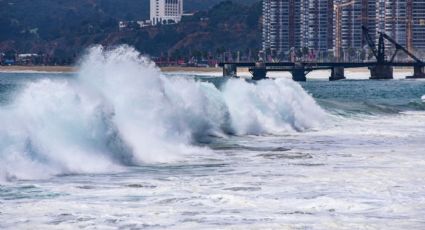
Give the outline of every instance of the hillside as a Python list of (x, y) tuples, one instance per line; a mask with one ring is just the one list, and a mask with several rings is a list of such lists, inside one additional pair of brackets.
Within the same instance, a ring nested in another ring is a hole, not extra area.
[[(184, 0), (184, 6), (185, 10), (191, 12), (191, 11), (202, 10), (206, 10), (214, 6), (223, 1), (224, 0)], [(259, 2), (259, 0), (233, 0), (233, 2), (246, 5), (250, 5), (256, 2)]]
[[(118, 1), (110, 0), (38, 0), (36, 5), (33, 0), (0, 0), (0, 53), (39, 53), (47, 56), (51, 62), (58, 64), (68, 64), (73, 62), (81, 53), (86, 48), (94, 44), (101, 44), (107, 46), (112, 46), (120, 44), (128, 44), (134, 46), (142, 52), (154, 56), (188, 56), (201, 53), (223, 52), (229, 50), (239, 50), (244, 51), (251, 47), (257, 48), (259, 42), (258, 23), (261, 12), (260, 4), (255, 0), (248, 1), (244, 0), (242, 4), (227, 1), (212, 7), (213, 3), (221, 2), (218, 0), (185, 0), (185, 8), (197, 12), (195, 16), (187, 18), (181, 23), (177, 25), (163, 26), (140, 29), (135, 28), (123, 31), (118, 31), (118, 21), (123, 20), (142, 20), (148, 18), (149, 0), (122, 0)], [(248, 2), (257, 2), (252, 5), (247, 5)]]

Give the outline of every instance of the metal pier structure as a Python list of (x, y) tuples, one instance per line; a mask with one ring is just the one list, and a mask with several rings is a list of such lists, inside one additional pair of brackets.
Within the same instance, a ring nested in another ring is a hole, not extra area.
[[(278, 71), (290, 72), (294, 81), (307, 81), (306, 77), (309, 72), (317, 70), (331, 70), (331, 75), (328, 79), (332, 81), (345, 79), (344, 69), (349, 68), (369, 68), (371, 75), (370, 79), (374, 79), (378, 80), (383, 79), (393, 79), (393, 67), (411, 67), (415, 70), (413, 75), (406, 78), (413, 79), (425, 78), (425, 63), (384, 33), (380, 33), (378, 45), (377, 47), (369, 35), (367, 28), (363, 27), (363, 31), (366, 40), (375, 57), (376, 61), (366, 62), (359, 62), (355, 63), (351, 62), (264, 62), (260, 61), (256, 62), (230, 62), (220, 63), (219, 66), (223, 68), (223, 76), (232, 77), (237, 77), (237, 68), (240, 67), (249, 68), (253, 80), (259, 80), (267, 78), (267, 72), (280, 72)], [(386, 57), (384, 40), (386, 40), (395, 46), (395, 51), (388, 61)], [(412, 61), (406, 62), (396, 62), (394, 60), (398, 52), (403, 52), (412, 59)]]

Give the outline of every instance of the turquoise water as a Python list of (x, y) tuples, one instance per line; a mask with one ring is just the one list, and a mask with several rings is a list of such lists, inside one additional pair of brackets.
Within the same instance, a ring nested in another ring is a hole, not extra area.
[(425, 105), (421, 99), (425, 88), (425, 81), (403, 80), (381, 81), (359, 80), (348, 80), (350, 81), (328, 82), (318, 81), (314, 82), (310, 82), (303, 85), (306, 90), (311, 93), (316, 100), (328, 109), (343, 113), (349, 112), (370, 114), (379, 113), (398, 113), (403, 111), (416, 110), (420, 111), (425, 109)]

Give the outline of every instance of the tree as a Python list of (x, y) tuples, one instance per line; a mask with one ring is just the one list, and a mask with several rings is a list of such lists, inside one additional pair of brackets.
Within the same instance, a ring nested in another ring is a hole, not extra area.
[(307, 47), (302, 47), (302, 54), (305, 58), (309, 53), (309, 48)]
[(357, 52), (358, 51), (354, 48), (350, 47), (351, 48), (348, 48), (349, 61), (351, 61), (356, 58)]
[(4, 57), (5, 59), (10, 60), (15, 60), (16, 58), (16, 54), (17, 54), (15, 50), (9, 50), (5, 52)]

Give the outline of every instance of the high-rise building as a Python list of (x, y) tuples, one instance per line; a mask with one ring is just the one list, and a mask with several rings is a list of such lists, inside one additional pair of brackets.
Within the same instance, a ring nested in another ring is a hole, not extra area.
[[(376, 16), (375, 14), (376, 20), (376, 29), (375, 36), (377, 36), (377, 33), (380, 32), (385, 32), (385, 21), (386, 9), (385, 4), (386, 6), (386, 0), (377, 0), (376, 3)], [(375, 41), (377, 38), (378, 37), (375, 37)]]
[(165, 24), (176, 23), (180, 22), (181, 19), (183, 14), (183, 0), (150, 0), (150, 19), (153, 25), (160, 24)]
[[(425, 51), (425, 0), (379, 0), (377, 3), (377, 30), (385, 33), (394, 39), (398, 43), (412, 51)], [(393, 48), (392, 44), (386, 43), (387, 48)]]
[(264, 52), (273, 56), (281, 57), (293, 47), (299, 48), (301, 43), (300, 34), (301, 29), (300, 26), (300, 0), (263, 0), (263, 42), (262, 47)]
[(411, 4), (411, 8), (410, 6), (412, 16), (411, 17), (412, 21), (411, 34), (411, 46), (414, 50), (418, 51), (425, 52), (425, 0), (408, 0)]
[[(377, 20), (378, 4), (379, 0), (377, 1), (365, 0), (361, 0), (362, 4), (361, 20), (359, 21), (361, 25), (367, 27), (369, 30), (371, 38), (376, 40), (378, 26), (377, 25)], [(365, 36), (362, 32), (362, 45), (363, 47), (367, 45), (365, 40)]]
[[(379, 31), (383, 32), (390, 36), (397, 42), (403, 46), (408, 47), (408, 41), (407, 37), (408, 33), (407, 26), (408, 19), (407, 2), (409, 0), (379, 0), (378, 5), (379, 9), (376, 11), (380, 13), (377, 14), (379, 27)], [(387, 43), (387, 48), (392, 47), (392, 44)]]
[[(400, 44), (412, 51), (420, 51), (425, 52), (425, 0), (285, 0), (263, 0), (263, 50), (278, 56), (284, 54), (292, 48), (307, 47), (316, 51), (322, 51), (335, 50), (338, 32), (339, 42), (342, 53), (346, 55), (351, 51), (358, 51), (367, 46), (362, 27), (366, 26), (372, 39), (377, 43), (379, 32), (383, 32), (387, 34)], [(385, 46), (389, 49), (395, 47), (387, 41)], [(340, 20), (336, 22), (336, 11)]]
[(301, 0), (301, 35), (302, 47), (307, 47), (314, 50), (319, 51), (326, 51), (333, 48), (333, 0)]
[[(373, 38), (376, 33), (376, 29), (377, 1), (373, 0), (357, 0), (341, 8), (341, 22), (338, 23), (334, 21), (334, 33), (336, 30), (335, 26), (340, 26), (341, 32), (341, 49), (346, 50), (351, 48), (356, 49), (361, 49), (365, 44), (362, 29), (362, 25), (368, 27)], [(346, 3), (351, 1), (343, 0), (334, 0), (334, 4), (341, 4)], [(335, 39), (334, 44), (335, 46)]]

